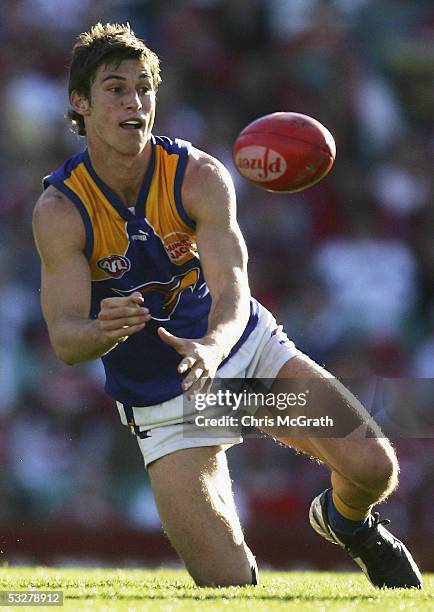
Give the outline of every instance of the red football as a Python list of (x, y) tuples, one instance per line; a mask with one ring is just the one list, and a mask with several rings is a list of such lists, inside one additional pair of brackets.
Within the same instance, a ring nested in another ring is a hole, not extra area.
[(315, 184), (327, 174), (333, 165), (336, 153), (335, 143), (332, 135), (320, 122), (306, 115), (290, 112), (277, 112), (262, 117), (252, 122), (243, 129), (235, 141), (233, 147), (233, 155), (235, 166), (242, 176), (256, 185), (267, 190), (292, 193), (303, 190)]

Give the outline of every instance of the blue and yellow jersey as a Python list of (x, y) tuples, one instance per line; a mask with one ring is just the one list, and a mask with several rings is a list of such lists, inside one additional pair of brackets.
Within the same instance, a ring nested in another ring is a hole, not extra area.
[[(135, 291), (141, 292), (153, 318), (144, 329), (116, 347), (102, 358), (106, 374), (106, 391), (114, 399), (124, 404), (143, 406), (157, 404), (182, 393), (181, 384), (183, 376), (179, 375), (176, 368), (181, 358), (179, 354), (160, 340), (156, 332), (157, 327), (162, 324), (170, 333), (187, 338), (197, 338), (205, 335), (211, 302), (211, 297), (202, 272), (195, 242), (195, 225), (185, 212), (181, 197), (181, 188), (191, 146), (188, 142), (165, 137), (151, 136), (152, 151), (150, 162), (133, 212), (127, 208), (94, 171), (87, 150), (66, 161), (63, 166), (44, 179), (44, 186), (53, 185), (67, 196), (79, 209), (86, 231), (85, 253), (90, 265), (92, 285), (91, 317), (97, 317), (102, 299), (106, 297), (125, 296)], [(252, 299), (250, 319), (242, 336), (231, 352), (229, 359), (242, 344), (256, 325), (258, 314), (257, 303)]]

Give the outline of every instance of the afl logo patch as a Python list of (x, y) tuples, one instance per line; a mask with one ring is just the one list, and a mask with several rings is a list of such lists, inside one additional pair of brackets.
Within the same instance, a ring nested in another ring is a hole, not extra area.
[(122, 277), (125, 273), (131, 269), (131, 263), (129, 259), (121, 255), (111, 255), (98, 260), (97, 263), (98, 267), (112, 277), (116, 279)]

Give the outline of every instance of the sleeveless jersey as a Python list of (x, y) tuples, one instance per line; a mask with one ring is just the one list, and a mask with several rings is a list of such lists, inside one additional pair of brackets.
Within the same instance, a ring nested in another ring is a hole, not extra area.
[[(160, 340), (156, 332), (158, 326), (162, 325), (173, 334), (186, 338), (200, 338), (206, 333), (211, 297), (202, 272), (195, 242), (195, 226), (184, 210), (181, 198), (181, 188), (191, 146), (189, 142), (151, 135), (151, 159), (133, 212), (125, 206), (119, 198), (98, 176), (94, 170), (87, 150), (69, 159), (57, 170), (44, 179), (44, 188), (51, 184), (61, 191), (74, 203), (81, 215), (86, 233), (85, 251), (91, 270), (92, 292), (90, 318), (97, 318), (102, 298), (128, 295), (135, 291), (141, 292), (152, 317), (143, 330), (133, 335), (102, 357), (106, 375), (105, 391), (114, 399), (126, 405), (147, 406), (163, 402), (182, 393), (181, 383), (184, 376), (176, 371), (182, 357), (173, 349)], [(255, 327), (258, 319), (258, 305), (252, 298), (250, 318), (242, 335), (223, 364), (234, 354)]]

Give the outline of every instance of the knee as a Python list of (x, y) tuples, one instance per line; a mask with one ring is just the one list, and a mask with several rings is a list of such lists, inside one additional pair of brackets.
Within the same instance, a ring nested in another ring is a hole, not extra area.
[(226, 573), (221, 574), (218, 572), (211, 575), (205, 575), (196, 576), (190, 572), (191, 575), (197, 587), (219, 587), (242, 586), (248, 586), (257, 585), (257, 572), (252, 569), (254, 568), (249, 568), (248, 572), (241, 572), (237, 574), (229, 575)]
[(213, 565), (208, 558), (207, 563), (201, 564), (200, 568), (196, 567), (195, 569), (187, 568), (197, 586), (204, 587), (250, 586), (258, 584), (258, 570), (255, 558), (248, 547), (244, 543), (244, 552), (243, 557), (236, 562), (229, 560), (229, 564), (224, 564)]
[(232, 576), (223, 575), (223, 576), (216, 575), (208, 576), (196, 576), (190, 572), (191, 576), (198, 587), (219, 587), (242, 586), (247, 586), (252, 585), (252, 579), (246, 575)]
[(358, 478), (361, 488), (376, 494), (380, 500), (385, 498), (396, 488), (398, 481), (399, 468), (397, 458), (393, 448), (387, 440), (383, 439), (375, 439), (369, 446), (365, 455), (360, 463), (359, 478)]

